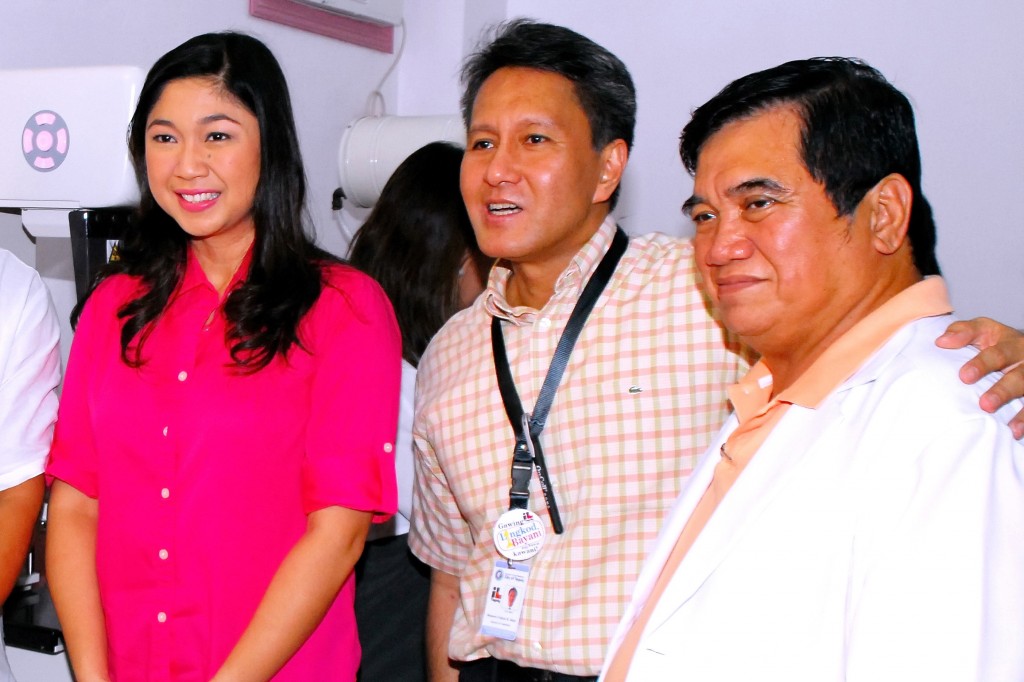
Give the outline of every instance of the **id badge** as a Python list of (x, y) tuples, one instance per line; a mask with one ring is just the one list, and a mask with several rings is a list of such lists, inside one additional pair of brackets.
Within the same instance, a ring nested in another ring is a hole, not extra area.
[(494, 565), (489, 586), (480, 634), (511, 641), (516, 639), (526, 593), (529, 574), (529, 566), (524, 564), (515, 564), (499, 559)]

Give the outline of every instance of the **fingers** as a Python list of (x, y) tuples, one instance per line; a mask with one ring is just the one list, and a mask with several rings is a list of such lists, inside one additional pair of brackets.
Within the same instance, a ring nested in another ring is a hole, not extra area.
[(1018, 441), (1024, 439), (1024, 409), (1011, 421), (1010, 426), (1015, 437)]
[[(1009, 369), (1003, 377), (982, 395), (979, 401), (981, 407), (985, 412), (993, 413), (1012, 400), (1024, 394), (1024, 364), (1018, 363), (1017, 365)], [(1012, 418), (1009, 424), (1015, 438), (1020, 439), (1024, 438), (1024, 408)], [(961, 370), (962, 379), (967, 367)]]
[[(962, 366), (959, 374), (962, 381), (968, 384), (973, 384), (982, 377), (990, 373), (1001, 370), (1008, 371), (1012, 369), (1014, 365), (1024, 358), (1019, 356), (1024, 355), (1024, 342), (1020, 343), (1020, 348), (1016, 348), (1014, 342), (1004, 342), (983, 349), (969, 361)], [(1007, 399), (1015, 396), (1008, 396)]]
[(951, 349), (957, 349), (970, 345), (978, 334), (975, 321), (971, 321), (957, 321), (949, 325), (945, 332), (936, 340), (936, 345), (942, 348)]
[[(1018, 363), (1006, 368), (1004, 376), (982, 395), (981, 399), (982, 407), (989, 412), (993, 412), (1015, 398), (1022, 397), (1024, 393), (1024, 364)], [(961, 371), (961, 377), (965, 373), (966, 365)]]
[[(1014, 399), (1024, 396), (1024, 334), (988, 319), (980, 319), (953, 323), (935, 343), (941, 348), (958, 348), (970, 344), (983, 349), (960, 368), (959, 376), (964, 383), (973, 384), (990, 373), (1001, 371), (1005, 374), (982, 395), (978, 402), (985, 412), (993, 413)], [(1016, 439), (1024, 438), (1024, 409), (1011, 419), (1009, 425)]]

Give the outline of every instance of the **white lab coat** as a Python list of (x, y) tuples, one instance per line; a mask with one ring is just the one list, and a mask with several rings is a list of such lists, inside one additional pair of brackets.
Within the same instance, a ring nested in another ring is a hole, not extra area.
[[(1021, 405), (1019, 401), (992, 418), (976, 406), (981, 390), (959, 384), (956, 372), (972, 351), (941, 351), (933, 343), (950, 318), (921, 319), (905, 328), (815, 410), (793, 405), (730, 490), (686, 556), (652, 614), (630, 669), (629, 680), (796, 681), (1024, 680), (1024, 445), (1015, 441), (1005, 423)], [(636, 612), (642, 606), (688, 518), (710, 482), (720, 445), (737, 426), (735, 415), (725, 425), (674, 506), (640, 576), (632, 603), (611, 645), (610, 661)]]

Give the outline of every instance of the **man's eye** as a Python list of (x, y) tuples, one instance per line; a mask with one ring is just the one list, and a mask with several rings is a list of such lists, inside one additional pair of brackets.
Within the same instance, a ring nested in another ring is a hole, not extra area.
[(715, 214), (709, 211), (699, 211), (701, 212), (696, 212), (691, 215), (691, 218), (695, 224), (702, 224), (710, 221), (715, 218)]
[(746, 208), (756, 210), (767, 208), (771, 206), (775, 203), (775, 200), (769, 197), (761, 197), (747, 201)]
[(527, 135), (526, 141), (531, 144), (538, 144), (543, 142), (548, 139), (546, 136), (538, 134)]
[(471, 149), (478, 150), (484, 150), (493, 148), (493, 143), (489, 140), (477, 140), (471, 143)]

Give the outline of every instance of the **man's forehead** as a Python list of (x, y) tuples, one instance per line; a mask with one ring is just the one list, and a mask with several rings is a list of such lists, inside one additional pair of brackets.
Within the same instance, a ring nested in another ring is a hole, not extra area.
[(474, 97), (470, 114), (470, 125), (480, 103), (489, 98), (506, 96), (510, 94), (528, 94), (523, 90), (537, 89), (544, 87), (565, 87), (571, 95), (573, 100), (582, 112), (582, 108), (575, 85), (572, 80), (554, 71), (525, 66), (506, 66), (496, 70), (487, 77), (481, 84)]
[(703, 144), (698, 159), (711, 146), (719, 146), (741, 136), (753, 140), (761, 139), (765, 142), (782, 142), (791, 143), (798, 142), (803, 129), (803, 118), (792, 105), (777, 105), (756, 110), (748, 114), (731, 119), (720, 126), (717, 130), (710, 134)]
[(775, 173), (769, 173), (766, 169), (782, 169), (793, 164), (804, 165), (801, 150), (802, 118), (790, 107), (775, 107), (730, 121), (708, 137), (699, 152), (695, 171), (695, 183), (699, 184), (710, 173), (720, 179), (724, 175), (737, 174), (741, 176), (729, 179), (729, 186), (755, 181), (762, 176), (771, 177)]

